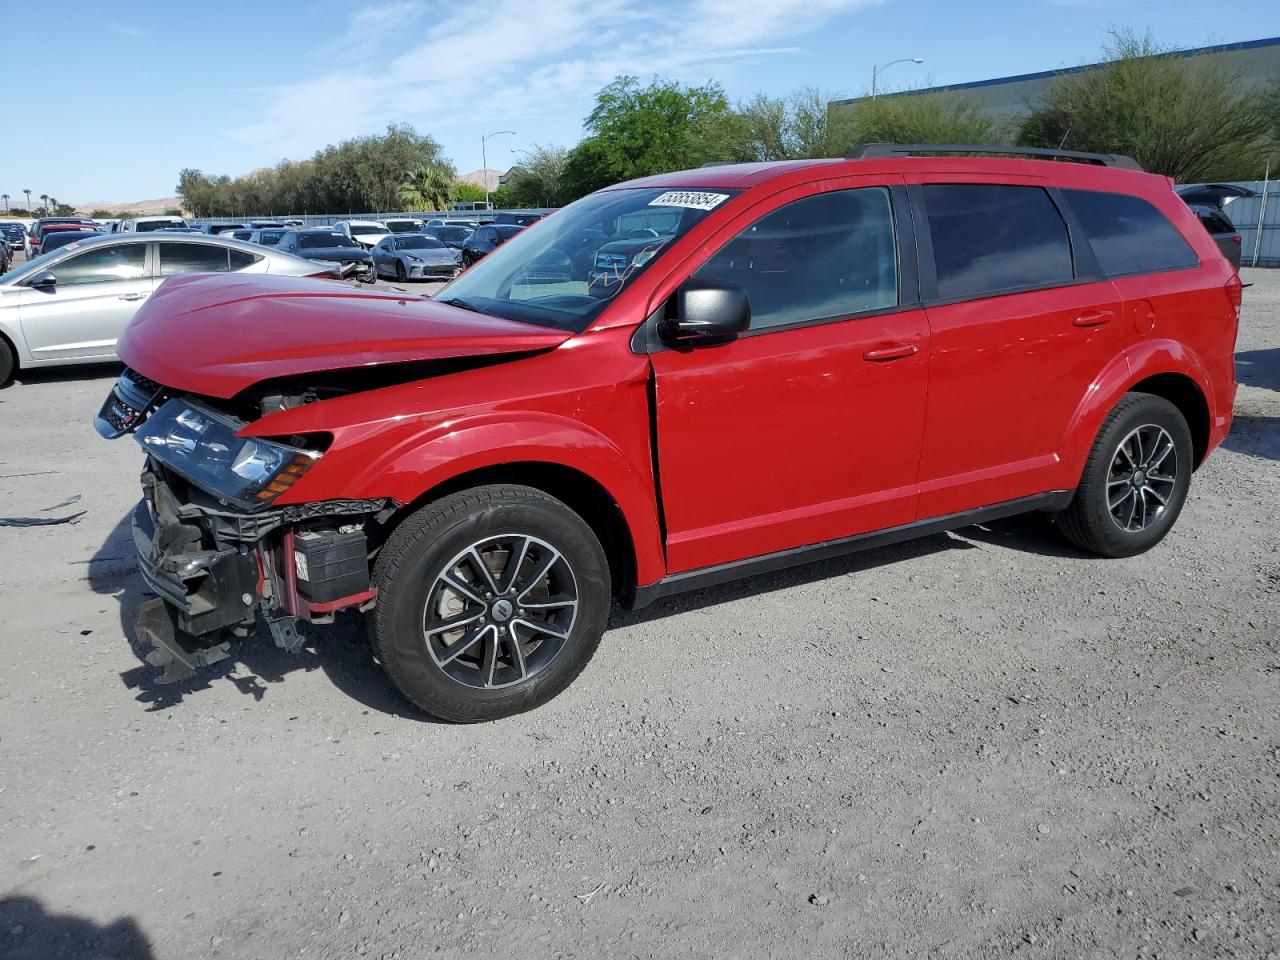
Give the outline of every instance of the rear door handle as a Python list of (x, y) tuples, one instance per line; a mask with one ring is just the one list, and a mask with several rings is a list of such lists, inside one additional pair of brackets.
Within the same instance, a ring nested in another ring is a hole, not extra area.
[(905, 358), (912, 356), (918, 352), (920, 346), (916, 343), (899, 343), (871, 349), (864, 352), (863, 357), (866, 361), (877, 362), (882, 362)]
[(121, 295), (117, 298), (124, 301), (137, 301), (145, 298), (148, 295), (145, 293), (133, 293), (129, 294)]
[(1083, 327), (1098, 326), (1109, 322), (1113, 319), (1114, 313), (1110, 310), (1100, 310), (1079, 315), (1073, 318), (1072, 322), (1074, 326)]

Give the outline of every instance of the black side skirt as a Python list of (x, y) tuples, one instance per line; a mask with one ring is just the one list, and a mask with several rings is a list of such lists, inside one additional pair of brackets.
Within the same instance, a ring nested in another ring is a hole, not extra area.
[(812, 562), (827, 559), (1033, 511), (1058, 512), (1070, 505), (1075, 493), (1074, 489), (1043, 493), (962, 512), (844, 538), (790, 549), (757, 557), (675, 574), (649, 585), (636, 587), (630, 608), (638, 609), (664, 597)]

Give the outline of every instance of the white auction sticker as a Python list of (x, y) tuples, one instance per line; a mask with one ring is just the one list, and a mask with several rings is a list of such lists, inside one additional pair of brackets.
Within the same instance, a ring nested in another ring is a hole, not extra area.
[(657, 206), (678, 207), (705, 210), (711, 210), (728, 198), (726, 194), (695, 191), (668, 191), (649, 202), (649, 206)]

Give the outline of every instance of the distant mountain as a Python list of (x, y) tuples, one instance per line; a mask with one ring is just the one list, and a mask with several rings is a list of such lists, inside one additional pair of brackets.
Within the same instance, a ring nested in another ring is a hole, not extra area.
[(115, 212), (127, 213), (136, 216), (145, 216), (163, 214), (166, 209), (181, 208), (182, 204), (181, 198), (175, 196), (127, 203), (115, 201), (101, 201), (81, 202), (76, 205), (76, 215), (87, 215), (96, 209), (109, 210)]
[(485, 189), (487, 179), (487, 190), (496, 191), (499, 186), (499, 180), (504, 171), (492, 169), (479, 169), (466, 174), (459, 175), (456, 179)]

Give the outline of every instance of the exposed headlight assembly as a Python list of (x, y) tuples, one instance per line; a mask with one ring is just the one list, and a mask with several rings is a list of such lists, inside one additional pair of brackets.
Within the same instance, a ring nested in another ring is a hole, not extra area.
[(265, 506), (297, 482), (319, 457), (318, 453), (263, 439), (236, 437), (236, 423), (193, 401), (175, 398), (166, 402), (134, 434), (136, 440), (156, 459), (194, 484), (222, 499), (248, 509)]

